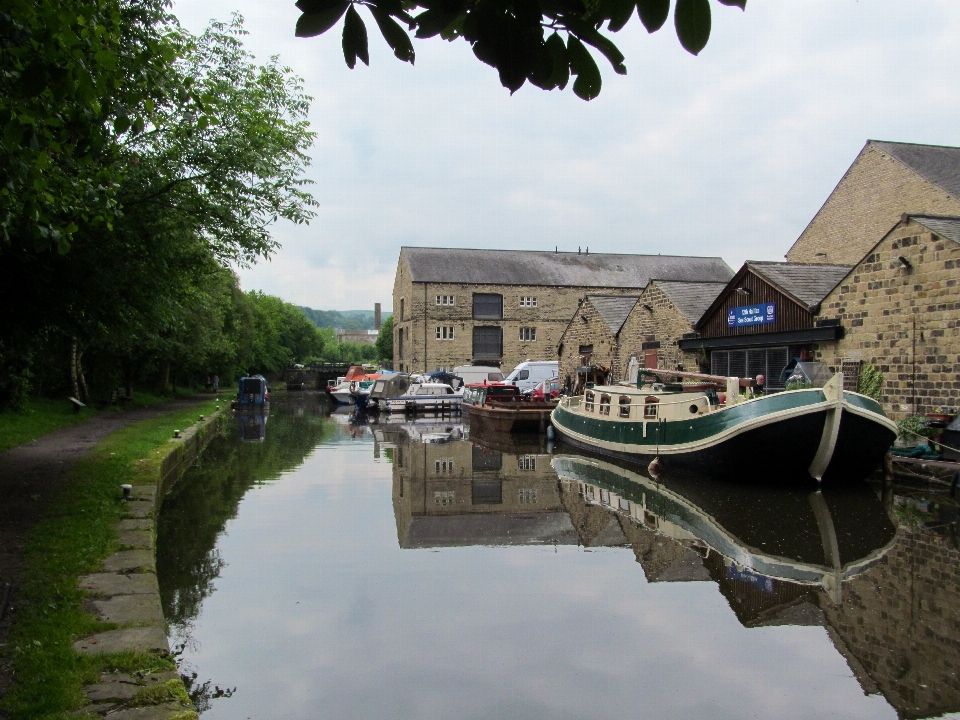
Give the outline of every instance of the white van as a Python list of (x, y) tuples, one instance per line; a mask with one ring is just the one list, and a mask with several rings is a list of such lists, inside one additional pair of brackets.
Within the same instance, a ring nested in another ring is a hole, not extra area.
[(499, 367), (485, 366), (461, 365), (453, 368), (452, 374), (463, 379), (464, 384), (491, 382), (502, 382), (504, 377)]
[(559, 371), (559, 361), (526, 361), (519, 364), (504, 380), (508, 383), (517, 386), (521, 393), (534, 388), (542, 381), (558, 377)]

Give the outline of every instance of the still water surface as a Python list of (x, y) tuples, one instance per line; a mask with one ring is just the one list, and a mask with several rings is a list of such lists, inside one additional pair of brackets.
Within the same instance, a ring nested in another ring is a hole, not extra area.
[[(164, 499), (158, 530), (158, 570), (164, 609), (190, 690), (205, 718), (551, 718), (872, 718), (931, 717), (960, 709), (960, 559), (945, 506), (935, 518), (923, 502), (864, 484), (817, 494), (814, 487), (739, 486), (676, 475), (653, 479), (637, 470), (536, 439), (519, 442), (474, 438), (458, 420), (352, 425), (312, 394), (274, 403), (264, 428), (253, 418), (235, 420)], [(891, 516), (912, 522), (895, 530)]]

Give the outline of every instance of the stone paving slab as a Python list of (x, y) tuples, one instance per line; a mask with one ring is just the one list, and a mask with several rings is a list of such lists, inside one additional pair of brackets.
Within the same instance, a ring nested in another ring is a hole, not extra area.
[(123, 573), (134, 572), (155, 572), (155, 562), (152, 550), (144, 549), (136, 549), (117, 552), (106, 559), (103, 564), (104, 569), (109, 572), (119, 572)]
[(153, 535), (152, 531), (146, 530), (126, 530), (118, 532), (118, 542), (122, 545), (132, 548), (153, 549)]
[(98, 593), (105, 596), (146, 594), (151, 593), (159, 594), (158, 582), (155, 574), (146, 572), (129, 574), (115, 573), (99, 573), (83, 576), (79, 579), (78, 588)]
[(104, 600), (95, 600), (91, 603), (104, 622), (126, 625), (144, 625), (148, 624), (162, 625), (164, 621), (159, 595), (152, 594), (126, 595), (118, 595)]
[(124, 514), (129, 517), (136, 518), (154, 518), (155, 503), (151, 501), (131, 501), (126, 503), (124, 510)]
[[(169, 720), (173, 718), (183, 717), (185, 713), (192, 712), (192, 708), (176, 702), (170, 702), (160, 705), (143, 707), (129, 708), (110, 713), (108, 717), (112, 720)], [(195, 712), (187, 717), (197, 717)]]
[(135, 501), (142, 501), (146, 500), (151, 502), (155, 501), (157, 489), (152, 485), (139, 485), (137, 486), (133, 486), (131, 492), (131, 498)]
[(147, 530), (152, 531), (154, 527), (154, 523), (152, 518), (145, 518), (143, 519), (127, 519), (119, 521), (116, 526), (118, 531), (141, 530)]
[(164, 629), (158, 625), (149, 627), (130, 628), (106, 631), (75, 642), (72, 646), (79, 652), (90, 655), (117, 653), (129, 651), (146, 653), (153, 652), (169, 653), (169, 646)]
[(144, 687), (132, 680), (129, 682), (119, 681), (103, 682), (88, 686), (85, 690), (88, 699), (95, 703), (111, 701), (122, 702), (131, 700)]

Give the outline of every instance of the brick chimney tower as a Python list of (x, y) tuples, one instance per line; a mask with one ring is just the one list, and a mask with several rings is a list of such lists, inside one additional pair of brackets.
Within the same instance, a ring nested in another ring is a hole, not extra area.
[(382, 319), (381, 307), (381, 303), (375, 303), (374, 312), (374, 328), (377, 332), (381, 329)]

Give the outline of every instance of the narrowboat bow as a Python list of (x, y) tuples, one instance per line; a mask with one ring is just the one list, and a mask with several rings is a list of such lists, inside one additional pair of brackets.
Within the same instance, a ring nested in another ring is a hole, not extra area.
[[(804, 468), (814, 478), (863, 478), (875, 469), (896, 436), (896, 426), (872, 398), (842, 389), (842, 374), (833, 375), (822, 387), (812, 387), (749, 397), (752, 381), (656, 370), (657, 376), (642, 373), (636, 387), (624, 384), (587, 388), (582, 396), (562, 398), (550, 419), (563, 440), (595, 451), (633, 461), (648, 462), (656, 457), (668, 464), (695, 466), (699, 471), (717, 475), (769, 474), (776, 471), (792, 474)], [(658, 382), (660, 374), (708, 380), (694, 385)], [(740, 389), (745, 385), (749, 396), (741, 398)], [(726, 393), (719, 395), (716, 389), (726, 386)]]

